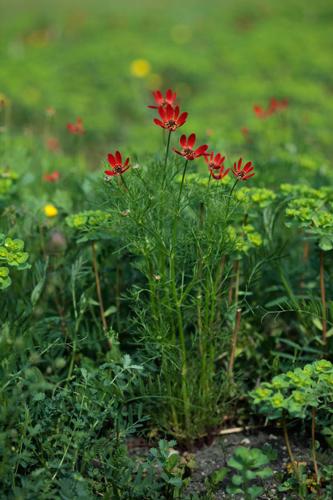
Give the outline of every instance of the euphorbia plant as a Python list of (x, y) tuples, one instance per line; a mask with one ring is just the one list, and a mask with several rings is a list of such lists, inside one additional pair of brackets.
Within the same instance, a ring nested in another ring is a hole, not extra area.
[(302, 230), (307, 241), (314, 241), (319, 253), (319, 283), (322, 313), (322, 322), (321, 326), (322, 332), (322, 343), (326, 347), (328, 339), (327, 316), (327, 305), (325, 279), (325, 254), (333, 250), (333, 216), (332, 212), (333, 202), (333, 190), (329, 188), (315, 189), (304, 186), (295, 186), (288, 190), (291, 198), (286, 209), (287, 225), (291, 226), (294, 225)]
[(280, 375), (274, 377), (271, 382), (264, 382), (250, 394), (252, 400), (257, 409), (271, 420), (279, 420), (282, 425), (287, 449), (296, 474), (298, 472), (287, 430), (287, 420), (298, 419), (304, 421), (311, 420), (311, 451), (316, 482), (319, 484), (320, 476), (317, 463), (315, 435), (317, 421), (322, 427), (333, 425), (333, 364), (326, 360), (320, 360)]
[[(146, 162), (128, 170), (129, 160), (126, 165), (122, 163), (120, 154), (107, 157), (112, 169), (110, 173), (106, 172), (113, 224), (112, 230), (123, 248), (132, 255), (132, 263), (140, 272), (147, 284), (136, 283), (132, 290), (132, 308), (135, 312), (131, 322), (131, 341), (137, 347), (140, 358), (146, 359), (146, 378), (140, 393), (149, 394), (147, 404), (152, 415), (169, 432), (187, 441), (203, 434), (212, 426), (222, 421), (228, 396), (228, 363), (231, 333), (234, 328), (234, 322), (229, 313), (233, 305), (228, 304), (228, 287), (237, 245), (237, 238), (230, 237), (230, 230), (244, 220), (243, 208), (234, 198), (239, 181), (246, 181), (254, 175), (252, 162), (237, 161), (234, 166), (235, 182), (225, 182), (229, 168), (221, 172), (225, 160), (222, 155), (207, 153), (208, 145), (197, 146), (195, 133), (180, 136), (180, 148), (175, 147), (176, 154), (168, 160), (171, 134), (186, 122), (187, 113), (181, 113), (178, 105), (174, 107), (174, 95), (170, 93), (158, 108), (159, 118), (154, 120), (156, 124), (168, 130), (169, 134), (164, 160), (159, 163), (155, 161)], [(208, 164), (208, 174), (213, 180), (208, 183), (208, 177), (198, 177), (198, 182), (187, 182), (195, 170), (195, 164), (204, 157)], [(248, 223), (244, 232), (256, 234)], [(155, 93), (159, 101), (164, 95)], [(242, 280), (238, 275), (238, 287)]]
[(12, 282), (10, 269), (22, 270), (29, 269), (31, 265), (27, 262), (30, 255), (24, 250), (24, 242), (19, 239), (14, 239), (7, 237), (3, 234), (0, 234), (0, 290), (4, 290), (10, 286)]

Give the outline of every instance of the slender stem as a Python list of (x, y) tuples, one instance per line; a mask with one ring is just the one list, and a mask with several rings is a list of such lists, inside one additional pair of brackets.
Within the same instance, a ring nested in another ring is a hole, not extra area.
[(232, 195), (235, 188), (239, 180), (239, 178), (237, 177), (230, 191), (228, 196), (228, 200), (226, 210), (225, 220), (227, 221), (229, 214), (230, 204)]
[(120, 178), (123, 185), (125, 189), (125, 192), (126, 190), (129, 194), (129, 189), (127, 184), (123, 176), (123, 175), (124, 174), (120, 175)]
[(297, 477), (299, 476), (297, 467), (296, 463), (291, 447), (285, 419), (284, 417), (282, 420), (282, 423), (284, 438), (288, 454), (292, 464), (292, 466)]
[(164, 166), (163, 179), (162, 186), (164, 186), (166, 181), (167, 169), (167, 164), (169, 153), (170, 143), (172, 130), (169, 130), (167, 141), (166, 149), (165, 154)]
[(119, 263), (117, 263), (116, 268), (116, 273), (115, 294), (116, 305), (117, 313), (116, 311), (117, 322), (117, 326), (118, 332), (120, 331), (121, 327), (121, 318), (120, 311), (121, 303), (120, 299), (121, 287), (121, 269)]
[(320, 252), (320, 288), (321, 292), (322, 312), (322, 337), (323, 343), (326, 347), (327, 341), (327, 321), (326, 300), (325, 280), (324, 277), (324, 253), (321, 249)]
[(242, 312), (240, 308), (236, 309), (235, 325), (232, 333), (231, 350), (229, 363), (228, 370), (229, 376), (232, 381), (233, 378), (233, 371), (236, 352), (238, 335), (240, 327), (241, 319), (241, 312)]
[(316, 455), (316, 446), (315, 441), (316, 423), (315, 421), (316, 417), (316, 408), (312, 408), (312, 415), (311, 436), (311, 447), (312, 457), (315, 475), (316, 483), (319, 484), (319, 477), (317, 460)]
[(188, 394), (187, 383), (187, 357), (185, 335), (181, 307), (178, 297), (176, 281), (175, 266), (175, 261), (174, 248), (170, 260), (170, 279), (172, 288), (173, 298), (176, 310), (176, 315), (180, 346), (181, 354), (181, 383), (184, 414), (186, 428), (189, 429), (190, 427), (190, 403)]
[(103, 302), (101, 290), (100, 281), (97, 262), (96, 253), (95, 241), (91, 241), (92, 253), (92, 260), (96, 283), (96, 289), (99, 303), (100, 313), (102, 323), (104, 331), (106, 331), (108, 327), (107, 328), (107, 323), (105, 317), (104, 307)]
[(188, 163), (188, 161), (186, 158), (183, 171), (183, 173), (180, 188), (177, 204), (179, 210), (179, 206), (181, 198), (183, 188), (186, 172), (187, 167)]

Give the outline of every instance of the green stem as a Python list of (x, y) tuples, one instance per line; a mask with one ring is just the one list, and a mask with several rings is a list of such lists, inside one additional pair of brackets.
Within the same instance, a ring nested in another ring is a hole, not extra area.
[(123, 175), (124, 174), (120, 175), (120, 178), (123, 185), (126, 191), (130, 194), (130, 192), (127, 184), (123, 176)]
[(175, 265), (175, 257), (173, 249), (172, 254), (170, 260), (171, 282), (173, 297), (176, 309), (176, 314), (179, 338), (180, 345), (181, 351), (181, 386), (182, 396), (184, 408), (184, 415), (186, 428), (190, 430), (190, 404), (188, 395), (187, 384), (187, 358), (185, 337), (182, 314), (181, 310), (181, 306), (179, 302), (178, 297), (176, 282)]
[(326, 301), (326, 292), (325, 288), (324, 269), (324, 253), (321, 249), (320, 252), (320, 288), (321, 292), (322, 312), (322, 338), (324, 346), (326, 346), (327, 342), (327, 322)]
[(316, 408), (312, 408), (312, 413), (311, 438), (311, 447), (312, 457), (314, 468), (316, 483), (319, 484), (319, 476), (317, 460), (316, 455), (315, 434), (316, 428), (315, 424), (316, 414)]
[(92, 255), (92, 259), (93, 267), (95, 278), (97, 295), (99, 304), (100, 314), (101, 320), (103, 327), (104, 332), (106, 332), (108, 328), (105, 316), (105, 313), (103, 301), (101, 290), (100, 280), (97, 261), (96, 252), (96, 246), (95, 241), (91, 241)]
[(289, 439), (288, 431), (287, 428), (285, 418), (282, 418), (282, 423), (284, 438), (287, 450), (295, 475), (300, 483), (299, 470), (292, 451)]
[(162, 187), (165, 185), (167, 173), (167, 164), (169, 153), (170, 143), (172, 130), (169, 130), (167, 142), (165, 155), (164, 166), (163, 178)]
[(180, 188), (179, 194), (178, 197), (177, 206), (179, 211), (179, 208), (182, 192), (185, 178), (187, 166), (188, 164), (188, 160), (185, 160), (185, 162), (183, 172)]
[(239, 180), (239, 178), (237, 177), (229, 193), (228, 198), (227, 206), (226, 211), (225, 220), (227, 221), (229, 214), (230, 204), (232, 195), (235, 188)]

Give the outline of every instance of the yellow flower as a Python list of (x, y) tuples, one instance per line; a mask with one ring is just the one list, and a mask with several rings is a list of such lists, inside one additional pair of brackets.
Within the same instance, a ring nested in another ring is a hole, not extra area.
[(46, 204), (44, 207), (44, 212), (47, 217), (51, 218), (57, 216), (58, 212), (58, 209), (52, 204)]
[(151, 66), (150, 64), (147, 60), (143, 59), (137, 59), (133, 61), (132, 62), (130, 67), (132, 75), (138, 78), (143, 78), (147, 76), (150, 72), (151, 70)]

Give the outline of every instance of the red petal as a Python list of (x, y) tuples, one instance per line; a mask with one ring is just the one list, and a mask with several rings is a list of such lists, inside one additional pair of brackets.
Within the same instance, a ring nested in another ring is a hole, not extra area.
[(116, 163), (116, 161), (114, 157), (110, 152), (107, 157), (109, 164), (114, 167)]
[(180, 138), (180, 144), (183, 148), (187, 146), (187, 143), (186, 136), (184, 133)]
[(117, 164), (120, 164), (121, 166), (122, 162), (122, 157), (119, 151), (116, 151), (115, 156)]
[(179, 155), (184, 156), (183, 152), (175, 149), (172, 150)]
[(196, 156), (200, 156), (208, 149), (208, 145), (203, 145), (199, 147), (194, 151), (194, 152)]
[(193, 132), (188, 138), (188, 147), (192, 149), (195, 143), (196, 139), (196, 136)]
[(163, 102), (163, 97), (162, 93), (158, 90), (156, 90), (153, 94), (155, 100), (157, 104), (162, 104)]
[(126, 168), (129, 163), (129, 157), (128, 157), (125, 162), (124, 164), (124, 168), (125, 166)]
[(166, 112), (164, 108), (160, 106), (159, 108), (158, 106), (158, 112), (162, 120), (163, 121), (167, 121), (167, 116)]
[(165, 128), (164, 123), (161, 121), (155, 118), (154, 120), (153, 120), (155, 124), (163, 128)]
[[(167, 103), (166, 110), (166, 116), (167, 120), (171, 120), (174, 116), (174, 111), (172, 107), (168, 104)], [(176, 107), (175, 111), (176, 113), (176, 109), (177, 109)]]
[(116, 175), (115, 171), (105, 170), (104, 173), (109, 176), (113, 176)]
[(219, 180), (220, 178), (219, 174), (215, 174), (213, 169), (210, 169), (210, 174), (214, 179)]
[(169, 89), (166, 92), (166, 99), (168, 102), (172, 102), (172, 91), (173, 90)]
[(183, 112), (179, 117), (177, 121), (178, 127), (182, 126), (186, 121), (188, 116), (188, 113), (187, 112)]
[(205, 160), (208, 165), (212, 162), (212, 157), (213, 159), (214, 152), (210, 152), (212, 153), (205, 155), (204, 160), (205, 158)]

